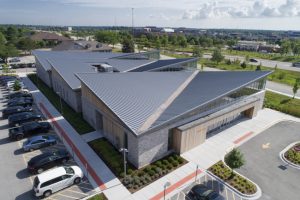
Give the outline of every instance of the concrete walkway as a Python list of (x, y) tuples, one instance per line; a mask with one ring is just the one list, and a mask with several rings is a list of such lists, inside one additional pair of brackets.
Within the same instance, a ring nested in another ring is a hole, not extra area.
[(52, 123), (53, 127), (62, 140), (66, 147), (73, 155), (74, 159), (84, 172), (86, 176), (97, 191), (102, 190), (106, 197), (113, 200), (124, 199), (128, 198), (131, 194), (121, 183), (104, 163), (89, 146), (83, 139), (74, 129), (61, 115), (42, 93), (38, 90), (34, 84), (26, 76), (21, 79), (31, 92), (34, 98), (36, 103), (47, 119), (48, 118)]
[(132, 198), (136, 200), (146, 199), (155, 200), (163, 199), (164, 191), (164, 184), (169, 181), (172, 185), (166, 189), (166, 198), (168, 199), (195, 181), (196, 171), (198, 165), (198, 178), (204, 175), (204, 171), (212, 165), (222, 159), (226, 153), (230, 151), (233, 148), (239, 146), (264, 130), (276, 123), (283, 120), (291, 120), (300, 122), (300, 119), (269, 109), (265, 109), (258, 112), (258, 116), (252, 119), (242, 121), (233, 126), (220, 131), (206, 140), (205, 143), (181, 155), (181, 156), (185, 158), (189, 163), (183, 166), (133, 194)]
[(99, 131), (95, 131), (81, 135), (82, 139), (86, 142), (88, 143), (89, 142), (103, 137), (103, 134)]

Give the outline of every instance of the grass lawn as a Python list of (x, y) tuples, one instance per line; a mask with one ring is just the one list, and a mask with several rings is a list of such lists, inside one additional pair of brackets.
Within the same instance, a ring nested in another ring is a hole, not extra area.
[(296, 117), (300, 117), (300, 100), (298, 99), (293, 99), (290, 97), (275, 93), (268, 91), (266, 91), (265, 101), (264, 103), (264, 107), (270, 108), (285, 113), (292, 115)]
[[(95, 130), (82, 118), (82, 114), (80, 113), (75, 112), (68, 104), (63, 101), (62, 100), (63, 110), (63, 114), (64, 118), (68, 121), (79, 134), (84, 134), (90, 132)], [(58, 95), (41, 80), (42, 79), (37, 78), (36, 74), (31, 74), (27, 76), (29, 77), (29, 78), (39, 89), (55, 107), (59, 112), (60, 110), (60, 99)]]
[(89, 143), (90, 146), (97, 154), (106, 164), (111, 170), (131, 192), (137, 191), (138, 190), (158, 179), (168, 173), (172, 171), (185, 164), (187, 162), (183, 158), (175, 154), (168, 156), (149, 165), (140, 169), (137, 169), (127, 161), (127, 174), (126, 179), (124, 179), (123, 166), (123, 158), (122, 154), (118, 151), (105, 139), (101, 138), (93, 141)]
[(96, 195), (88, 199), (89, 200), (107, 200), (107, 199), (103, 193)]

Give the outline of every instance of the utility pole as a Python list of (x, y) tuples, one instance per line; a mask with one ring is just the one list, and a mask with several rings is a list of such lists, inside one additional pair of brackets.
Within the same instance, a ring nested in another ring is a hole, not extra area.
[(132, 8), (132, 35), (134, 39), (134, 8)]
[(127, 164), (126, 157), (126, 153), (128, 153), (128, 150), (126, 148), (122, 148), (118, 151), (123, 152), (123, 157), (124, 171), (124, 178), (126, 181), (126, 162)]

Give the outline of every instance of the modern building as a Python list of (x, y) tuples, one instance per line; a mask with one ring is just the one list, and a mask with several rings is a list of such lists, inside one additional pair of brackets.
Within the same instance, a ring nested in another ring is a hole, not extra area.
[(109, 73), (132, 72), (155, 71), (189, 71), (196, 70), (197, 66), (197, 58), (178, 59), (162, 60), (152, 59), (148, 56), (144, 54), (97, 53), (63, 52), (59, 53), (51, 51), (34, 51), (33, 53), (36, 58), (36, 63), (37, 73), (40, 78), (59, 95), (61, 96), (63, 100), (71, 106), (76, 112), (82, 112), (81, 95), (81, 83), (75, 75), (75, 73), (85, 72), (86, 73)]
[(201, 72), (197, 71), (186, 72), (142, 72), (120, 73), (81, 73), (75, 74), (81, 82), (82, 113), (85, 119), (97, 130), (101, 131), (108, 140), (117, 148), (128, 148), (128, 160), (135, 166), (139, 168), (157, 160), (173, 152), (181, 154), (201, 144), (217, 130), (242, 118), (253, 118), (262, 107), (264, 99), (266, 78), (271, 72), (266, 71), (232, 72)]
[(30, 36), (30, 40), (31, 39), (35, 41), (41, 41), (52, 42), (56, 44), (60, 42), (65, 41), (71, 40), (72, 39), (56, 34), (57, 33), (47, 32), (35, 32), (34, 34)]
[(112, 50), (112, 48), (105, 44), (100, 43), (96, 41), (83, 41), (85, 40), (79, 41), (68, 40), (62, 42), (56, 46), (51, 49), (54, 51), (82, 51), (101, 52), (111, 52)]

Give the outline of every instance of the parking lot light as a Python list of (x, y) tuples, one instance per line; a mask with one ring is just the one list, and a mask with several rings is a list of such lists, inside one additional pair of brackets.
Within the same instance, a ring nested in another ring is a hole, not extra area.
[(126, 180), (126, 153), (128, 153), (128, 149), (124, 148), (122, 148), (118, 151), (123, 152), (123, 157), (124, 171), (124, 180)]
[(166, 182), (164, 185), (164, 200), (165, 200), (166, 192), (166, 188), (172, 185), (171, 184), (170, 182)]

